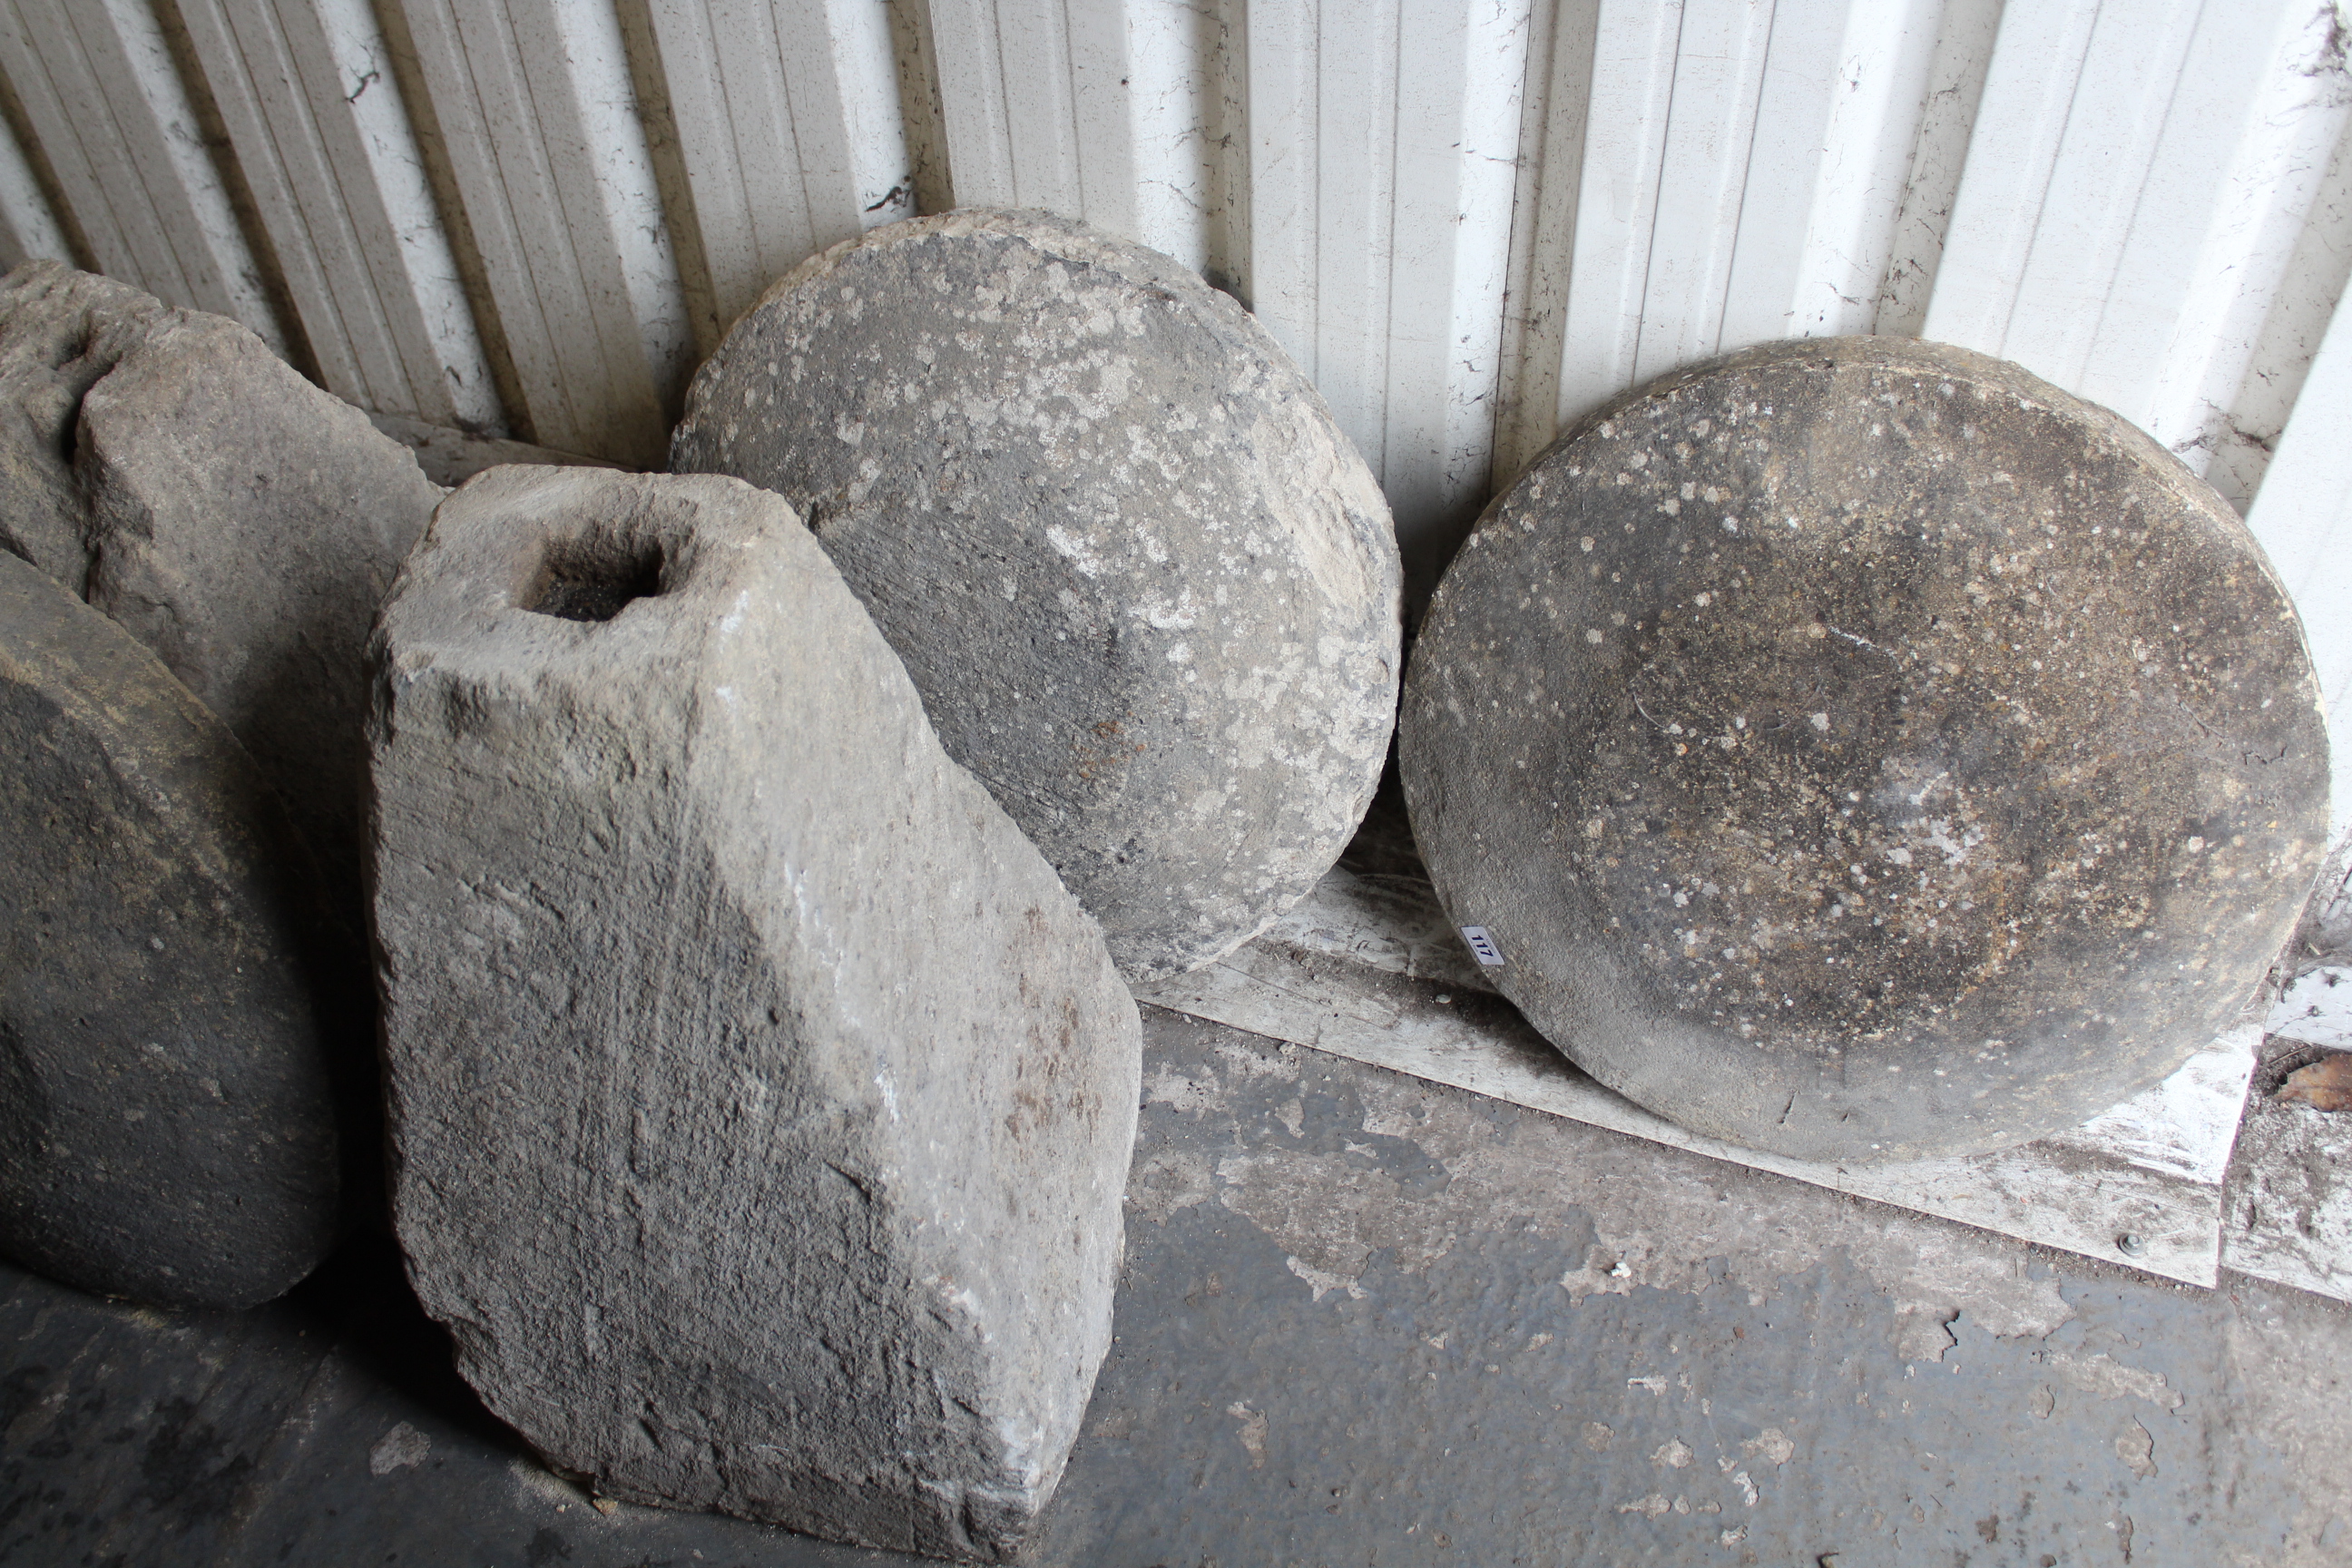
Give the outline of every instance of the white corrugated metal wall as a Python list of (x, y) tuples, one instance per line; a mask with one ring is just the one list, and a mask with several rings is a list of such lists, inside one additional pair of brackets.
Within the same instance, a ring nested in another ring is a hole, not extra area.
[(1423, 587), (1486, 497), (1582, 409), (1675, 365), (1765, 338), (1858, 331), (1921, 334), (2006, 356), (2140, 423), (2247, 510), (2305, 608), (2334, 704), (2352, 700), (2352, 313), (2339, 308), (2352, 268), (2352, 18), (2336, 0), (0, 0), (0, 261), (54, 255), (245, 321), (331, 389), (369, 408), (655, 466), (690, 368), (770, 279), (814, 250), (891, 218), (973, 203), (1047, 206), (1172, 253), (1246, 301), (1313, 376), (1389, 489), (1410, 565)]

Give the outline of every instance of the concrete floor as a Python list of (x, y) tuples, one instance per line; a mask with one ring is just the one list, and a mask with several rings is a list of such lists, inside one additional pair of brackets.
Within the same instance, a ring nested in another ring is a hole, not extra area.
[[(1616, 1564), (2285, 1565), (2352, 1563), (2352, 1409), (2344, 1383), (2352, 1307), (2236, 1277), (2209, 1293), (1927, 1219), (1165, 1013), (1147, 1012), (1147, 1101), (1133, 1173), (1118, 1335), (1066, 1479), (1028, 1560), (1055, 1568), (1264, 1568), (1273, 1564)], [(903, 1562), (716, 1518), (600, 1507), (535, 1464), (461, 1386), (383, 1247), (356, 1247), (286, 1302), (246, 1316), (168, 1315), (108, 1305), (10, 1269), (0, 1292), (0, 1563), (394, 1565), (598, 1568)]]

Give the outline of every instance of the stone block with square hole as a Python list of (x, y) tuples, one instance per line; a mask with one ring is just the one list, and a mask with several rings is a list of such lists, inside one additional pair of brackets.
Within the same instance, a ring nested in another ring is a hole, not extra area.
[(1096, 928), (986, 792), (940, 749), (899, 661), (783, 500), (733, 479), (507, 468), (480, 475), (443, 503), (387, 606), (373, 647), (375, 913), (383, 976), (396, 1223), (414, 1283), (487, 1403), (556, 1464), (624, 1500), (722, 1510), (873, 1546), (989, 1560), (1010, 1553), (1060, 1474), (1106, 1348), (1139, 1077), (1139, 1024)]

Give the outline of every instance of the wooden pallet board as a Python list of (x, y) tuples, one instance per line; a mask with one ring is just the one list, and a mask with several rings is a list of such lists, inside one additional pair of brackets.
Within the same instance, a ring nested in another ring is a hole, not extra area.
[(1136, 992), (1139, 1001), (1775, 1174), (2202, 1286), (2214, 1286), (2221, 1259), (2224, 1179), (2262, 1030), (2251, 1024), (2202, 1048), (2168, 1080), (2069, 1132), (2000, 1152), (1964, 1159), (1851, 1166), (1786, 1159), (1689, 1133), (1596, 1083), (1550, 1047), (1478, 974), (1424, 880), (1409, 874), (1369, 875), (1336, 868), (1307, 900), (1266, 933), (1216, 964)]

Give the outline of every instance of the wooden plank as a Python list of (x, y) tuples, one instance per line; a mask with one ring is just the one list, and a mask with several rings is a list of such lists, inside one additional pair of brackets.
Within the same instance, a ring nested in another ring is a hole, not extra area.
[(2352, 279), (2352, 126), (2318, 162), (2319, 177), (2257, 333), (2247, 368), (2224, 423), (2214, 432), (2205, 478), (2243, 512), (2252, 510), (2336, 307)]
[(88, 242), (95, 267), (175, 304), (232, 316), (254, 331), (283, 355), (289, 340), (259, 280), (261, 272), (238, 226), (222, 180), (201, 142), (194, 114), (153, 14), (132, 0), (9, 0), (0, 10), (0, 65), (57, 179), (75, 227)]
[(1242, 0), (1128, 0), (1137, 239), (1177, 258), (1222, 287), (1245, 276), (1247, 136), (1241, 55), (1244, 34)]
[(768, 285), (811, 254), (862, 232), (862, 205), (846, 100), (823, 0), (632, 0), (650, 46), (675, 158), (663, 160), (666, 216), (693, 240), (680, 245), (681, 268), (698, 351), (706, 355)]
[(2333, 836), (2352, 827), (2352, 724), (2344, 717), (2352, 711), (2352, 444), (2344, 434), (2352, 422), (2352, 308), (2340, 301), (2308, 372), (2247, 520), (2300, 610), (2331, 723)]
[[(379, 236), (369, 245), (366, 261), (379, 290), (387, 297), (413, 300), (427, 339), (430, 371), (418, 367), (413, 340), (402, 350), (412, 376), (437, 377), (462, 425), (484, 431), (504, 431), (508, 416), (438, 199), (387, 37), (371, 0), (307, 0), (317, 19), (326, 62), (305, 67), (304, 82), (315, 113), (326, 123), (346, 116), (363, 159), (372, 195), (392, 229), (395, 246), (385, 249)], [(275, 0), (282, 7), (301, 5), (306, 0)]]
[(1664, 131), (1632, 381), (1643, 381), (1717, 353), (1773, 13), (1772, 0), (1685, 0)]
[(1885, 270), (1878, 283), (1873, 331), (1895, 335), (1919, 336), (1944, 248), (1947, 229), (1981, 98), (2003, 7), (2001, 0), (1943, 0), (1937, 14), (1935, 42), (1922, 110), (1908, 156), (1907, 173)]
[[(2201, 474), (2232, 436), (2249, 391), (2261, 402), (2284, 365), (2257, 361), (2266, 321), (2282, 300), (2299, 238), (2309, 223), (2331, 153), (2352, 122), (2352, 101), (2340, 89), (2340, 47), (2334, 16), (2280, 1), (2265, 19), (2262, 8), (2206, 5), (2156, 155), (2156, 174), (2143, 195), (2116, 278), (2106, 294), (2084, 394), (2136, 412), (2136, 420)], [(2239, 439), (2241, 483), (2225, 492), (2243, 509), (2260, 479), (2259, 447)], [(2299, 348), (2305, 364), (2318, 341), (2315, 331)]]
[[(519, 419), (535, 443), (649, 468), (665, 456), (669, 416), (664, 392), (684, 364), (687, 336), (682, 286), (659, 277), (659, 257), (667, 255), (656, 196), (647, 201), (651, 158), (635, 126), (617, 34), (606, 40), (587, 25), (589, 9), (559, 8), (555, 0), (400, 0), (415, 72), (430, 97), (438, 133), (428, 151), (442, 159), (463, 210), (489, 306), (520, 400)], [(649, 266), (645, 256), (649, 225), (660, 252)], [(583, 86), (593, 86), (599, 112), (592, 118)]]
[(2003, 10), (1943, 242), (1936, 279), (1919, 328), (1922, 336), (1997, 353), (2008, 333), (2093, 29), (2099, 14), (2099, 0), (2053, 0), (2047, 4)]
[(1486, 7), (1458, 0), (1415, 0), (1400, 7), (1368, 0), (1286, 0), (1249, 8), (1251, 266), (1248, 291), (1260, 320), (1301, 363), (1388, 491), (1406, 559), (1408, 593), (1424, 594), (1487, 489), (1500, 363), (1503, 301), (1510, 255), (1511, 211), (1531, 7), (1525, 0)]
[[(243, 178), (271, 244), (322, 383), (329, 390), (364, 407), (447, 423), (460, 416), (446, 349), (428, 327), (424, 294), (434, 286), (411, 276), (392, 201), (353, 108), (371, 90), (396, 101), (397, 87), (359, 72), (348, 82), (320, 6), (299, 0), (181, 0), (178, 14), (226, 128)], [(373, 58), (383, 51), (363, 10), (347, 21), (366, 29), (356, 42)]]
[(478, 436), (460, 429), (437, 426), (400, 416), (376, 414), (370, 416), (376, 429), (410, 448), (426, 477), (437, 485), (451, 489), (488, 468), (505, 465), (615, 468), (603, 459), (556, 451), (521, 442)]
[(1126, 14), (1122, 0), (925, 0), (934, 52), (954, 204), (1044, 207), (1129, 238), (1136, 235), (1133, 141)]
[(1581, 178), (1600, 0), (1545, 0), (1538, 6), (1530, 41), (1514, 201), (1514, 221), (1505, 301), (1492, 476), (1496, 489), (1506, 487), (1554, 440), (1559, 427), (1561, 361)]
[(1640, 340), (1683, 5), (1681, 0), (1600, 0), (1584, 145), (1558, 385), (1558, 420), (1564, 426), (1634, 382)]
[(1391, 335), (1396, 178), (1399, 10), (1378, 0), (1323, 0), (1315, 8), (1313, 70), (1316, 77), (1314, 163), (1307, 197), (1318, 228), (1312, 290), (1315, 380), (1337, 418), (1385, 486), (1388, 481), (1387, 360)]
[(2158, 172), (2154, 163), (2169, 108), (2188, 64), (2201, 0), (2169, 0), (2134, 16), (2105, 8), (2092, 32), (2081, 70), (2071, 89), (2069, 110), (2003, 334), (1997, 345), (1980, 345), (2024, 365), (2060, 385), (2091, 396), (2089, 374), (2108, 291), (2116, 284), (2139, 201)]
[(0, 269), (11, 269), (30, 258), (47, 258), (70, 262), (75, 259), (68, 237), (12, 125), (0, 117)]
[(1245, 8), (1244, 75), (1247, 105), (1248, 264), (1244, 294), (1258, 320), (1319, 387), (1323, 385), (1317, 335), (1318, 249), (1319, 85), (1317, 9), (1311, 0), (1255, 0)]
[(904, 108), (893, 16), (897, 0), (825, 0), (823, 16), (835, 89), (839, 92), (849, 147), (850, 174), (860, 226), (866, 229), (913, 216), (918, 212), (915, 137), (929, 110), (910, 99)]
[(2245, 1121), (2225, 1211), (2221, 1262), (2231, 1269), (2301, 1289), (2352, 1302), (2352, 1118), (2302, 1105), (2257, 1102)]
[(1937, 0), (1847, 0), (1846, 4), (1779, 7), (1773, 17), (1738, 215), (1719, 339), (1724, 351), (1781, 337), (1868, 331), (1877, 312), (1875, 297), (1890, 249), (1912, 142), (1924, 108), (1940, 7)]
[(1307, 902), (1266, 934), (1216, 965), (1137, 992), (1145, 1002), (1746, 1166), (2210, 1288), (2217, 1280), (2225, 1167), (2261, 1029), (2252, 1025), (2213, 1043), (2165, 1082), (2067, 1134), (1990, 1155), (1866, 1167), (1794, 1161), (1692, 1135), (1605, 1089), (1578, 1070), (1483, 986), (1423, 883), (1408, 877), (1361, 879), (1343, 869), (1329, 874)]
[(1466, 5), (1460, 0), (1408, 0), (1400, 12), (1391, 236), (1422, 237), (1391, 244), (1383, 405), (1386, 494), (1393, 510), (1410, 599), (1424, 599), (1485, 501), (1490, 479), (1515, 173), (1531, 9), (1528, 0)]

